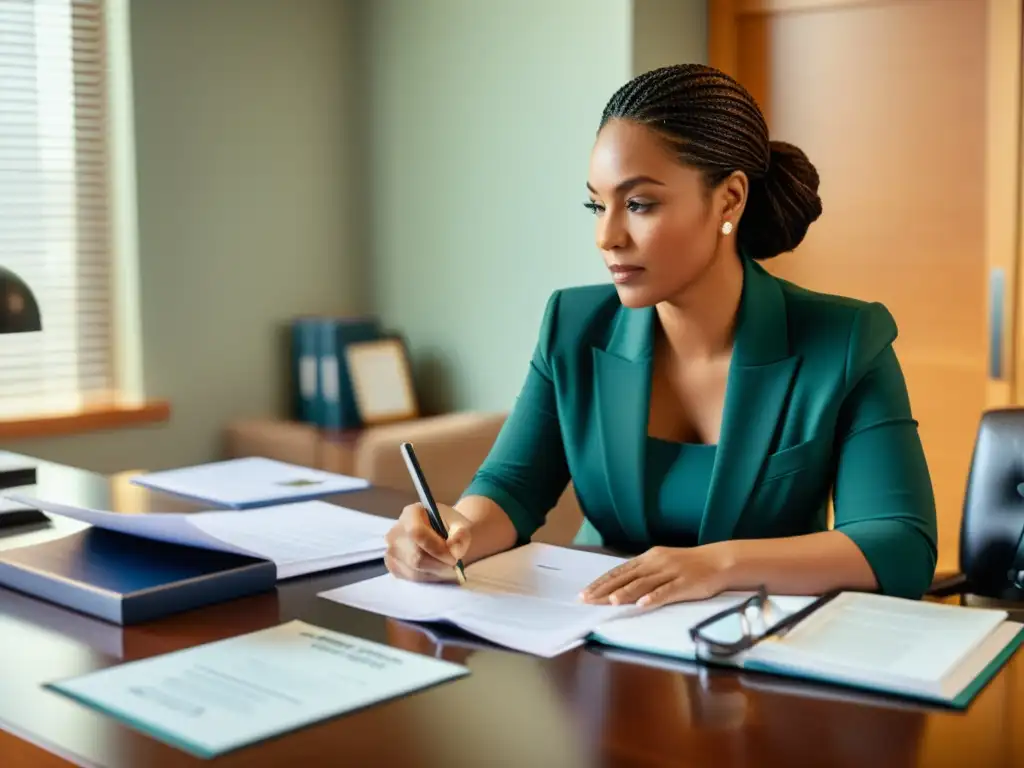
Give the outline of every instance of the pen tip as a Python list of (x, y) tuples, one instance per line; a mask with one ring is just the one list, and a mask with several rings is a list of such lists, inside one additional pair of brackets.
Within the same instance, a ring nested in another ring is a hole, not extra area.
[(455, 570), (457, 578), (460, 584), (464, 585), (466, 582), (466, 578), (461, 560), (456, 566)]

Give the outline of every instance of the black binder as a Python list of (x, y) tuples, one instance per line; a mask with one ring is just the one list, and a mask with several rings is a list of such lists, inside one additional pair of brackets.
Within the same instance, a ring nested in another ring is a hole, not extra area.
[(0, 585), (120, 625), (136, 624), (207, 605), (274, 589), (277, 582), (277, 569), (272, 561), (235, 554), (165, 543), (92, 527), (56, 540), (0, 552)]

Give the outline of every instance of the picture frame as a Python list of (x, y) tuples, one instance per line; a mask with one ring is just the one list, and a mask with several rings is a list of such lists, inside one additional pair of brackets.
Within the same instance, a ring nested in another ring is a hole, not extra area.
[(354, 397), (362, 423), (369, 426), (401, 421), (417, 418), (421, 413), (415, 389), (408, 352), (403, 340), (395, 335), (376, 340), (346, 344), (345, 354)]

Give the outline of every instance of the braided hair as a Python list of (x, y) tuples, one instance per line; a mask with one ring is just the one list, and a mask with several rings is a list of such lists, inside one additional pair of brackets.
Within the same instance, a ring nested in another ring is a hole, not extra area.
[(663, 67), (640, 75), (620, 88), (612, 97), (602, 113), (601, 128), (611, 119), (631, 120), (651, 127), (670, 143), (682, 162), (702, 170), (709, 191), (736, 170), (744, 171), (750, 181), (747, 204), (737, 234), (740, 251), (754, 259), (767, 259), (796, 248), (805, 236), (808, 228), (823, 212), (818, 192), (819, 178), (816, 169), (800, 149), (784, 142), (770, 140), (766, 121), (754, 98), (736, 81), (717, 69), (695, 63)]

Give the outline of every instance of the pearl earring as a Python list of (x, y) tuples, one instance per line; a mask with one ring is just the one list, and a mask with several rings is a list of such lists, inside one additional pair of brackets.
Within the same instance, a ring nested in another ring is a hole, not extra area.
[(723, 235), (728, 235), (732, 233), (733, 229), (733, 224), (729, 221), (725, 221), (721, 227), (721, 231)]

